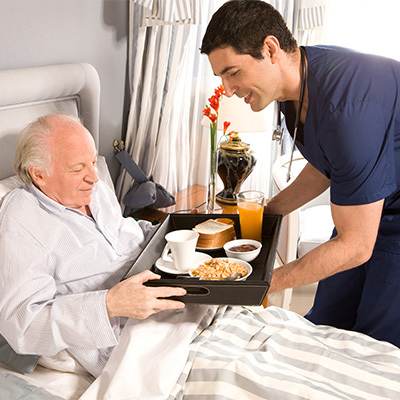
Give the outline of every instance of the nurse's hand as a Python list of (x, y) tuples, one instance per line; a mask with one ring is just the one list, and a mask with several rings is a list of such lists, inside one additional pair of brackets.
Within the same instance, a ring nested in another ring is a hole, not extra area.
[(173, 296), (182, 296), (186, 294), (186, 289), (175, 287), (149, 287), (142, 285), (149, 280), (160, 279), (160, 276), (146, 270), (119, 283), (108, 291), (106, 295), (106, 305), (109, 318), (117, 316), (139, 319), (144, 319), (155, 313), (169, 309), (181, 309), (185, 307), (184, 303), (179, 301), (164, 299)]

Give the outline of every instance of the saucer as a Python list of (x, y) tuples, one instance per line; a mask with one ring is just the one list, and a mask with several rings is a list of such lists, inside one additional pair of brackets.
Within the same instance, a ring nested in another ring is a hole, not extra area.
[[(179, 271), (176, 269), (172, 260), (171, 258), (171, 261), (164, 260), (166, 259), (159, 258), (156, 262), (155, 264), (158, 269), (164, 272), (171, 274), (180, 275), (189, 273), (190, 272)], [(191, 265), (188, 270), (194, 266), (196, 266), (200, 263), (212, 258), (210, 255), (200, 252), (196, 252)]]

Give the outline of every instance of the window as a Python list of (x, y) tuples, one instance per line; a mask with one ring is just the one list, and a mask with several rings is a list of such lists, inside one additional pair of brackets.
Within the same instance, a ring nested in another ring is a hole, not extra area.
[(384, 56), (396, 59), (400, 61), (400, 46), (396, 43), (399, 36), (399, 21), (400, 2), (397, 0), (383, 0), (379, 2), (375, 0), (327, 0), (327, 5), (325, 19), (325, 24), (321, 42), (325, 44), (342, 46), (363, 52)]

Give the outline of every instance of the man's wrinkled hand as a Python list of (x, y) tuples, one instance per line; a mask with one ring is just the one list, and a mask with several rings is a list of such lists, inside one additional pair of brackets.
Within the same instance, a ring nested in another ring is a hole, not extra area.
[(164, 299), (173, 296), (182, 296), (186, 294), (186, 289), (175, 287), (149, 287), (142, 285), (149, 280), (160, 279), (160, 276), (146, 270), (119, 283), (108, 291), (106, 295), (106, 305), (109, 318), (118, 316), (139, 319), (144, 319), (155, 313), (165, 310), (172, 309), (181, 309), (185, 307), (184, 303), (179, 301)]

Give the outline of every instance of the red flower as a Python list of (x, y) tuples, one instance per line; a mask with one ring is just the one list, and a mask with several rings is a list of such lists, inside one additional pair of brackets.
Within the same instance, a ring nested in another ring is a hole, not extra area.
[(213, 125), (216, 121), (218, 117), (217, 114), (211, 114), (209, 117), (211, 121), (211, 122)]
[(219, 85), (214, 91), (214, 92), (217, 97), (222, 97), (220, 96), (225, 95), (225, 93), (224, 89), (222, 85)]
[(203, 112), (204, 116), (209, 117), (211, 112), (211, 110), (207, 105), (203, 110)]
[[(203, 111), (203, 114), (210, 119), (210, 120), (213, 125), (216, 121), (218, 117), (218, 111), (221, 97), (225, 94), (224, 89), (222, 85), (219, 85), (214, 91), (214, 95), (209, 98), (208, 100), (210, 104), (210, 106), (206, 106)], [(215, 111), (216, 115), (211, 112), (211, 107)]]
[(227, 121), (224, 121), (224, 128), (223, 130), (224, 134), (225, 134), (227, 130), (231, 123)]

